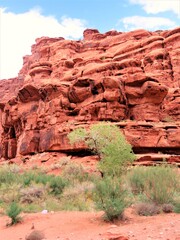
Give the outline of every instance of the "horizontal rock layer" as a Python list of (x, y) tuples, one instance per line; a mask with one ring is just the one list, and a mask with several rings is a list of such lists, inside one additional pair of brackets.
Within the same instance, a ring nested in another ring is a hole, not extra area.
[(0, 136), (1, 145), (0, 154), (2, 158), (10, 159), (17, 156), (51, 151), (74, 152), (81, 150), (86, 150), (85, 146), (76, 145), (71, 147), (66, 136), (70, 131), (79, 126), (86, 126), (98, 121), (110, 121), (119, 126), (137, 154), (159, 153), (174, 157), (175, 161), (179, 161), (180, 147), (180, 48), (180, 27), (173, 30), (151, 32), (143, 30), (138, 30), (127, 33), (112, 31), (102, 34), (96, 30), (88, 29), (84, 31), (84, 38), (78, 41), (66, 40), (62, 38), (40, 38), (36, 40), (36, 44), (32, 46), (32, 55), (24, 57), (24, 63), (17, 78), (0, 81), (0, 93), (1, 99), (0, 103), (1, 113)]

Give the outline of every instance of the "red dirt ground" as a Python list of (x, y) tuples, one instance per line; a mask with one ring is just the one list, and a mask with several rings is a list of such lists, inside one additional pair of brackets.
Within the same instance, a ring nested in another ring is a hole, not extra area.
[(180, 240), (180, 214), (165, 214), (149, 217), (136, 216), (131, 208), (126, 212), (127, 220), (123, 221), (119, 221), (113, 224), (111, 223), (104, 222), (101, 217), (103, 213), (101, 212), (96, 213), (94, 212), (61, 212), (42, 214), (43, 213), (29, 214), (24, 214), (23, 218), (23, 222), (11, 227), (6, 226), (9, 220), (7, 216), (0, 216), (0, 240), (24, 240), (32, 231), (37, 230), (42, 231), (46, 235), (44, 239), (53, 240), (97, 240), (118, 239), (122, 238), (112, 238), (121, 235), (126, 237), (130, 240)]

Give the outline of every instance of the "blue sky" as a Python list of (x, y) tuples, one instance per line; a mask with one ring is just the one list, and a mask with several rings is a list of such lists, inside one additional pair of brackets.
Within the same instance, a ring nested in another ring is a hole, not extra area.
[(180, 0), (0, 0), (0, 79), (13, 77), (17, 76), (18, 72), (22, 65), (22, 57), (27, 54), (30, 54), (31, 45), (34, 44), (36, 38), (43, 36), (58, 37), (62, 36), (71, 39), (78, 39), (82, 38), (83, 31), (87, 28), (97, 28), (101, 33), (114, 29), (118, 31), (130, 31), (136, 29), (143, 28), (152, 31), (160, 29), (172, 29), (178, 26), (180, 21)]

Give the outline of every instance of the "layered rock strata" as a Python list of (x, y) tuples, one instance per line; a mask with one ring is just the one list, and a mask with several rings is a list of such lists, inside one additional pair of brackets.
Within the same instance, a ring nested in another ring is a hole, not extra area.
[(24, 63), (17, 78), (0, 82), (0, 94), (1, 122), (0, 126), (1, 140), (0, 157), (10, 159), (18, 156), (44, 152), (59, 151), (71, 153), (86, 150), (85, 146), (78, 145), (72, 146), (68, 143), (67, 135), (70, 131), (79, 126), (87, 126), (98, 121), (110, 121), (119, 126), (137, 154), (143, 154), (143, 158), (150, 154), (160, 154), (168, 157), (169, 161), (180, 161), (180, 40), (180, 27), (172, 30), (151, 32), (143, 30), (138, 30), (126, 33), (112, 31), (102, 34), (97, 30), (89, 29), (85, 30), (83, 39), (78, 41), (66, 40), (62, 38), (38, 38), (32, 48), (32, 55), (24, 57)]

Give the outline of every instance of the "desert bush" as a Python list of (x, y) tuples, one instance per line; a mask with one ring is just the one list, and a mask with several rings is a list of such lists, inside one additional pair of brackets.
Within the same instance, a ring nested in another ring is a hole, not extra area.
[(5, 204), (9, 204), (14, 201), (17, 202), (19, 199), (19, 191), (21, 187), (21, 184), (20, 184), (16, 182), (9, 184), (5, 184), (5, 183), (0, 186), (0, 196), (1, 202), (2, 200)]
[(12, 202), (6, 212), (6, 213), (11, 219), (11, 225), (18, 223), (21, 219), (19, 215), (21, 213), (21, 209), (17, 203), (16, 202)]
[(43, 172), (42, 172), (39, 170), (31, 170), (27, 172), (23, 174), (22, 173), (23, 184), (24, 186), (28, 186), (33, 182), (35, 182), (36, 184), (43, 183), (41, 184), (45, 185), (54, 177), (56, 177), (52, 175), (48, 175)]
[(29, 186), (31, 187), (21, 189), (20, 192), (20, 201), (23, 203), (31, 203), (35, 201), (35, 200), (39, 198), (39, 199), (42, 198), (42, 197), (44, 193), (44, 188), (43, 190), (42, 186)]
[(68, 188), (64, 189), (63, 196), (69, 198), (73, 197), (77, 197), (78, 195), (82, 194), (82, 193), (87, 195), (87, 197), (92, 194), (92, 190), (94, 189), (94, 184), (91, 182), (81, 182), (83, 183), (79, 183), (75, 185), (67, 187)]
[(174, 206), (171, 204), (163, 204), (161, 207), (162, 211), (165, 213), (170, 213), (174, 211)]
[(127, 168), (128, 164), (132, 163), (135, 159), (135, 155), (133, 154), (131, 145), (127, 142), (124, 136), (120, 131), (118, 127), (109, 123), (102, 122), (92, 125), (91, 125), (89, 129), (79, 128), (71, 132), (68, 136), (71, 144), (83, 142), (89, 147), (89, 149), (99, 156), (100, 161), (99, 165), (99, 169), (104, 176), (120, 176)]
[(154, 203), (149, 203), (145, 202), (147, 203), (140, 203), (135, 205), (135, 209), (138, 215), (145, 216), (151, 216), (156, 215), (160, 213), (160, 207), (158, 206)]
[(146, 172), (147, 176), (145, 183), (144, 190), (144, 192), (148, 199), (149, 199), (157, 204), (160, 204), (169, 203), (173, 201), (174, 195), (176, 191), (178, 188), (179, 183), (178, 176), (176, 170), (169, 166), (155, 166), (157, 167), (153, 167), (147, 168)]
[(96, 205), (99, 210), (103, 210), (105, 214), (104, 216), (106, 220), (111, 221), (115, 219), (122, 218), (124, 210), (130, 204), (127, 202), (126, 193), (124, 189), (123, 191), (120, 181), (117, 179), (108, 177), (103, 179), (98, 182), (95, 189), (94, 198)]
[(52, 175), (48, 175), (44, 173), (39, 172), (41, 173), (36, 174), (34, 180), (35, 183), (40, 184), (46, 185), (47, 183), (52, 181), (53, 178), (56, 178), (56, 176)]
[(157, 204), (160, 204), (169, 203), (173, 201), (174, 195), (179, 188), (179, 184), (178, 175), (177, 170), (169, 166), (165, 165), (164, 166), (144, 167), (138, 167), (130, 171), (131, 172), (127, 174), (127, 176), (132, 192), (139, 193), (143, 193), (149, 201), (151, 201)]
[(88, 174), (85, 170), (81, 164), (74, 163), (70, 163), (68, 164), (67, 164), (64, 168), (62, 172), (62, 177), (64, 178), (72, 183), (74, 181), (78, 181), (80, 182), (88, 180)]
[(62, 209), (65, 210), (71, 210), (84, 211), (91, 210), (93, 207), (93, 198), (92, 196), (94, 188), (94, 184), (91, 182), (85, 181), (87, 182), (80, 182), (76, 184), (68, 186), (69, 187), (65, 188), (61, 197), (62, 203)]
[(29, 172), (25, 172), (22, 176), (23, 185), (25, 186), (29, 186), (34, 180), (36, 176), (36, 173), (33, 171), (27, 171)]
[(11, 169), (7, 167), (4, 167), (0, 169), (0, 187), (2, 183), (3, 184), (10, 184), (16, 182), (18, 178), (18, 175), (11, 171)]
[(130, 188), (133, 194), (138, 195), (138, 194), (142, 194), (144, 191), (144, 187), (146, 176), (146, 167), (136, 167), (132, 169), (126, 174), (125, 179), (125, 180), (127, 184), (127, 186), (130, 186)]
[(63, 191), (64, 187), (68, 184), (67, 183), (64, 179), (59, 176), (55, 176), (57, 177), (52, 178), (49, 183), (50, 192), (55, 195), (60, 195)]

